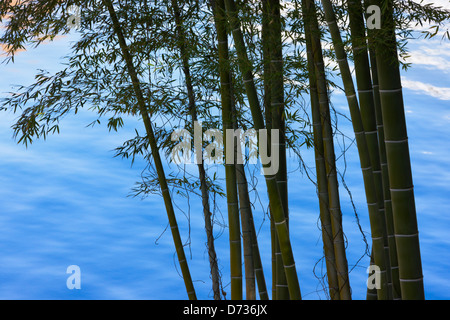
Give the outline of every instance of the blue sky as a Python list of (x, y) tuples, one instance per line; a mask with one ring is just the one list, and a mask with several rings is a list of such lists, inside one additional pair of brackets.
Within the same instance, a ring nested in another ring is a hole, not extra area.
[[(76, 116), (68, 116), (61, 122), (61, 133), (50, 137), (45, 141), (36, 141), (27, 149), (13, 140), (11, 126), (17, 116), (6, 111), (0, 114), (0, 299), (187, 299), (183, 282), (178, 272), (174, 249), (162, 200), (158, 195), (143, 199), (127, 197), (146, 164), (139, 159), (132, 168), (129, 161), (113, 157), (113, 149), (134, 136), (134, 128), (144, 131), (138, 119), (126, 118), (125, 127), (117, 133), (108, 132), (106, 126), (85, 127), (96, 117), (87, 111), (82, 111)], [(450, 281), (447, 275), (450, 265), (450, 201), (450, 174), (448, 168), (450, 153), (450, 41), (430, 40), (415, 40), (410, 43), (412, 68), (402, 75), (421, 245), (426, 298), (431, 299), (450, 299)], [(297, 269), (304, 299), (325, 299), (321, 285), (313, 273), (321, 274), (322, 243), (318, 222), (318, 206), (314, 187), (292, 159), (289, 178), (290, 225)], [(198, 297), (204, 299), (212, 298), (200, 201), (194, 195), (189, 199), (174, 197), (179, 209), (177, 215), (184, 241), (191, 242), (186, 250)], [(19, 53), (14, 64), (0, 65), (0, 90), (2, 97), (12, 84), (30, 84), (37, 69), (58, 71), (64, 55), (69, 53), (71, 37), (65, 37), (35, 49)], [(354, 299), (365, 299), (368, 256), (359, 261), (365, 248), (348, 195), (341, 186), (344, 228), (348, 242), (348, 258), (351, 271), (350, 279)], [(351, 191), (362, 228), (370, 240), (369, 226), (356, 148), (352, 145), (347, 154), (346, 182)], [(222, 225), (227, 221), (224, 200), (218, 200), (215, 230), (217, 237), (216, 246), (225, 289), (229, 293), (228, 242), (228, 229)], [(268, 284), (270, 289), (270, 247), (269, 222), (258, 203), (254, 212), (257, 228), (261, 227), (259, 242)], [(66, 268), (74, 264), (81, 267), (81, 290), (68, 290)], [(337, 92), (332, 97), (336, 109), (348, 115), (348, 109), (343, 95)], [(341, 130), (353, 137), (351, 125), (341, 118)], [(305, 150), (303, 155), (308, 164), (313, 165), (313, 150)], [(264, 203), (265, 199), (264, 184), (259, 184), (256, 190)], [(210, 171), (221, 170), (211, 166)], [(255, 191), (250, 196), (255, 199)]]

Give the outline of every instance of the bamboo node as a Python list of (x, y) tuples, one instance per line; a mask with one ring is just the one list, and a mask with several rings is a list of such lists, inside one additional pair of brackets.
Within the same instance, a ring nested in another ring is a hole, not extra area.
[(385, 143), (403, 143), (408, 141), (408, 138), (404, 138), (406, 139), (398, 140), (385, 140)]
[(401, 278), (399, 279), (401, 283), (402, 282), (418, 282), (423, 281), (423, 275), (422, 277), (414, 279), (401, 279)]
[(401, 87), (397, 89), (379, 89), (379, 92), (382, 93), (391, 93), (400, 92), (402, 91), (402, 87)]
[(391, 188), (390, 191), (393, 192), (397, 192), (410, 191), (414, 189), (414, 186), (412, 186), (408, 188), (399, 189), (395, 189)]
[(395, 237), (404, 238), (414, 237), (418, 237), (418, 232), (414, 234), (395, 234)]

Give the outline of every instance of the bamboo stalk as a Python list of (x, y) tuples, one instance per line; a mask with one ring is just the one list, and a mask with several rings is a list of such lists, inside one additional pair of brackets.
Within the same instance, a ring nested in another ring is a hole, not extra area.
[[(286, 161), (285, 127), (284, 114), (284, 91), (281, 28), (280, 5), (279, 0), (263, 0), (263, 28), (265, 28), (265, 40), (268, 51), (268, 61), (263, 62), (269, 65), (266, 71), (265, 77), (270, 78), (270, 88), (269, 86), (271, 100), (268, 106), (271, 119), (272, 129), (279, 130), (280, 134), (278, 153), (279, 165), (279, 169), (276, 175), (277, 183), (280, 195), (281, 196), (286, 220), (289, 228), (288, 197), (287, 172)], [(276, 242), (276, 299), (283, 300), (289, 299), (289, 295), (279, 244)]]
[[(231, 300), (242, 300), (243, 297), (241, 245), (240, 228), (236, 172), (235, 163), (225, 163), (226, 184), (227, 196), (229, 226), (230, 248), (231, 293)], [(220, 80), (223, 129), (225, 135), (227, 129), (233, 129), (233, 123), (232, 116), (233, 112), (232, 101), (232, 85), (230, 75), (228, 52), (228, 39), (226, 27), (226, 21), (223, 0), (221, 1), (216, 1), (213, 7), (213, 11), (217, 33), (218, 41), (219, 65)], [(224, 139), (225, 143), (225, 159), (226, 157), (226, 139)]]
[[(272, 128), (271, 99), (271, 88), (270, 65), (270, 48), (269, 41), (270, 37), (269, 30), (269, 21), (267, 5), (267, 0), (262, 1), (263, 6), (262, 13), (262, 40), (263, 62), (263, 75), (264, 97), (264, 110), (266, 129), (270, 132)], [(280, 254), (279, 244), (277, 238), (276, 231), (273, 219), (270, 218), (271, 249), (271, 255), (272, 287), (272, 299), (277, 300), (277, 261), (276, 257)], [(271, 153), (270, 145), (268, 145), (268, 152)], [(269, 216), (272, 217), (269, 205)]]
[[(380, 159), (374, 97), (370, 68), (367, 44), (364, 25), (363, 10), (360, 0), (348, 1), (348, 7), (351, 35), (352, 47), (354, 59), (355, 71), (360, 107), (360, 111), (370, 157), (378, 201), (379, 215), (383, 217), (382, 222), (386, 225), (382, 228), (386, 230), (386, 236), (384, 236), (384, 246), (385, 252), (388, 299), (393, 299), (392, 272), (391, 274), (390, 256), (389, 235), (387, 227), (389, 223), (385, 213), (383, 186), (383, 179)], [(394, 246), (391, 250), (395, 250)]]
[(122, 32), (121, 26), (116, 14), (111, 0), (102, 0), (107, 8), (113, 24), (114, 31), (118, 39), (122, 54), (127, 66), (128, 72), (132, 82), (134, 93), (138, 102), (138, 107), (144, 123), (158, 176), (158, 179), (166, 208), (173, 239), (176, 249), (178, 259), (185, 284), (187, 293), (190, 300), (196, 300), (196, 295), (183, 247), (173, 206), (167, 183), (156, 140), (154, 134), (151, 121), (147, 109), (135, 68), (129, 50)]
[(329, 206), (328, 181), (326, 171), (326, 167), (324, 155), (324, 146), (322, 132), (321, 118), (319, 106), (319, 97), (317, 89), (317, 79), (315, 70), (310, 25), (311, 13), (307, 11), (305, 1), (303, 1), (303, 12), (306, 42), (310, 92), (311, 112), (313, 124), (314, 145), (317, 181), (317, 190), (318, 194), (323, 246), (327, 271), (330, 298), (333, 300), (339, 300), (339, 288), (333, 242), (333, 234)]
[(401, 297), (406, 300), (415, 299), (420, 300), (425, 298), (416, 211), (407, 132), (401, 83), (393, 14), (393, 5), (391, 0), (379, 0), (371, 2), (381, 8), (381, 29), (374, 32), (374, 40), (377, 72), (379, 83), (379, 91), (384, 130), (386, 154), (392, 204), (394, 226), (399, 268), (399, 278), (401, 290)]
[(345, 251), (345, 245), (343, 236), (342, 219), (338, 186), (334, 148), (333, 135), (329, 105), (329, 100), (325, 74), (324, 63), (320, 41), (319, 30), (314, 0), (306, 0), (304, 4), (310, 18), (312, 49), (317, 80), (317, 86), (319, 98), (319, 106), (322, 124), (321, 122), (326, 169), (328, 180), (329, 206), (333, 238), (333, 244), (335, 253), (336, 269), (339, 287), (339, 298), (342, 300), (351, 300), (351, 293), (348, 272), (348, 264)]
[[(301, 299), (300, 289), (290, 240), (282, 202), (278, 189), (275, 175), (266, 173), (268, 165), (263, 164), (272, 217), (273, 217), (278, 239), (280, 245), (282, 258), (291, 299)], [(225, 7), (227, 12), (238, 57), (239, 68), (242, 75), (255, 129), (259, 132), (265, 129), (263, 115), (259, 103), (252, 72), (253, 68), (251, 63), (248, 58), (245, 45), (235, 4), (233, 0), (225, 0)], [(258, 140), (261, 138), (259, 133)]]
[(388, 299), (388, 295), (386, 271), (386, 259), (384, 245), (386, 236), (385, 223), (383, 223), (384, 216), (379, 215), (378, 202), (372, 166), (359, 107), (348, 62), (340, 34), (335, 17), (334, 10), (330, 0), (322, 0), (325, 15), (332, 39), (347, 98), (358, 150), (365, 188), (372, 234), (372, 240), (375, 264), (380, 268), (381, 288), (377, 290), (378, 299), (383, 300)]
[[(255, 277), (258, 287), (258, 291), (261, 300), (268, 300), (268, 294), (258, 244), (252, 211), (252, 206), (249, 195), (247, 182), (244, 165), (237, 161), (237, 148), (235, 148), (236, 174), (237, 183), (238, 187), (239, 207), (241, 214), (244, 249), (244, 259), (247, 301), (256, 299), (255, 285)], [(233, 128), (234, 130), (238, 129), (235, 101), (233, 91), (232, 94), (233, 120)], [(230, 80), (232, 84), (231, 88), (233, 89), (233, 82), (230, 74)]]
[[(212, 225), (209, 201), (209, 193), (206, 181), (206, 173), (201, 156), (198, 162), (197, 160), (197, 165), (199, 173), (200, 183), (200, 187), (202, 198), (202, 204), (205, 223), (205, 227), (207, 238), (207, 246), (210, 265), (210, 269), (214, 299), (221, 300), (220, 279), (217, 261), (217, 257), (214, 244), (213, 226)], [(172, 0), (172, 7), (174, 12), (174, 16), (176, 24), (176, 30), (178, 41), (178, 46), (180, 51), (182, 62), (182, 67), (184, 74), (189, 103), (189, 109), (191, 116), (193, 126), (198, 119), (197, 112), (194, 89), (193, 89), (189, 63), (189, 54), (187, 53), (186, 42), (186, 38), (183, 29), (179, 6), (177, 1)]]
[(393, 289), (393, 299), (396, 300), (401, 299), (401, 291), (399, 277), (398, 261), (393, 218), (391, 195), (390, 194), (390, 188), (389, 175), (387, 165), (386, 152), (384, 140), (384, 133), (382, 116), (377, 72), (376, 63), (376, 59), (373, 50), (370, 50), (370, 56), (372, 80), (374, 93), (374, 100), (376, 115), (377, 128), (379, 140), (380, 164), (382, 172), (383, 190), (385, 206), (385, 214), (386, 220), (388, 241), (390, 249), (390, 258)]

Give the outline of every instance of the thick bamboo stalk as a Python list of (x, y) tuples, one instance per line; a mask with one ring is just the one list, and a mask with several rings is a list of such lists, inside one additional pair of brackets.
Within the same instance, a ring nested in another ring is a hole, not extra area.
[(371, 48), (370, 53), (371, 71), (374, 94), (374, 100), (376, 115), (377, 128), (379, 141), (380, 164), (382, 172), (383, 189), (385, 208), (385, 213), (387, 229), (387, 233), (389, 246), (391, 270), (393, 287), (393, 299), (396, 300), (401, 299), (401, 291), (399, 277), (399, 272), (396, 242), (395, 242), (392, 207), (390, 188), (389, 175), (387, 165), (386, 153), (383, 124), (379, 91), (378, 79), (376, 67), (376, 59), (373, 51)]
[(374, 32), (374, 38), (377, 72), (379, 83), (379, 91), (384, 130), (386, 153), (392, 203), (394, 227), (398, 258), (401, 295), (404, 300), (425, 298), (424, 291), (422, 268), (413, 183), (403, 99), (395, 33), (395, 24), (393, 16), (393, 5), (391, 0), (378, 0), (371, 2), (381, 7), (381, 29)]
[[(214, 299), (219, 300), (221, 299), (220, 278), (218, 267), (216, 251), (215, 251), (213, 230), (209, 200), (209, 193), (206, 181), (206, 173), (201, 156), (198, 162), (197, 160), (197, 165), (199, 173), (200, 183), (200, 187), (202, 198), (202, 204), (205, 223), (205, 227), (207, 238), (207, 246), (210, 265), (210, 269)], [(192, 128), (197, 120), (197, 110), (189, 63), (189, 57), (186, 46), (186, 37), (183, 30), (179, 6), (177, 1), (172, 0), (172, 5), (176, 26), (176, 30), (178, 41), (178, 46), (180, 51), (182, 62), (182, 67), (184, 74), (189, 103), (188, 107), (191, 115), (192, 123)]]
[(364, 25), (363, 8), (360, 0), (352, 0), (348, 2), (348, 7), (352, 47), (354, 60), (356, 80), (360, 105), (360, 111), (366, 138), (369, 154), (371, 161), (378, 202), (379, 214), (383, 217), (382, 222), (387, 225), (382, 228), (387, 230), (384, 239), (384, 244), (386, 263), (386, 273), (388, 289), (388, 300), (393, 298), (392, 274), (391, 272), (389, 239), (387, 229), (388, 222), (385, 213), (383, 186), (383, 182), (378, 141), (378, 135), (374, 99), (367, 44)]
[(151, 121), (147, 111), (147, 107), (140, 86), (135, 67), (123, 34), (121, 26), (116, 14), (111, 0), (102, 0), (107, 8), (113, 24), (114, 31), (118, 39), (122, 54), (127, 66), (128, 72), (132, 82), (134, 93), (138, 102), (139, 110), (144, 123), (152, 153), (156, 170), (168, 217), (180, 267), (185, 284), (187, 293), (190, 300), (196, 299), (196, 295), (183, 247), (170, 194), (167, 183), (156, 140), (154, 134)]
[(378, 299), (383, 300), (388, 299), (388, 293), (386, 271), (386, 259), (384, 247), (385, 239), (387, 236), (385, 228), (384, 217), (380, 215), (378, 208), (378, 202), (375, 183), (372, 166), (359, 107), (347, 58), (335, 16), (331, 1), (327, 0), (322, 0), (325, 15), (332, 39), (348, 103), (357, 145), (363, 176), (372, 234), (372, 241), (375, 264), (380, 268), (381, 288), (377, 290)]
[[(264, 61), (267, 65), (265, 77), (270, 78), (270, 105), (268, 105), (271, 121), (272, 129), (279, 130), (279, 146), (278, 151), (279, 169), (276, 175), (277, 183), (282, 200), (287, 225), (289, 226), (287, 173), (286, 158), (285, 128), (284, 111), (284, 91), (281, 28), (280, 5), (279, 0), (263, 0), (263, 26), (265, 35), (264, 40), (268, 50), (268, 61)], [(276, 244), (276, 299), (283, 300), (289, 299), (289, 293), (284, 270), (279, 244)]]
[[(242, 300), (243, 297), (241, 245), (240, 226), (238, 200), (238, 196), (235, 163), (225, 163), (226, 187), (228, 210), (230, 249), (231, 292), (231, 299), (236, 300)], [(223, 129), (225, 135), (227, 129), (233, 129), (232, 85), (230, 75), (228, 52), (228, 37), (226, 27), (226, 19), (223, 1), (216, 1), (213, 11), (217, 33), (218, 41), (219, 65), (220, 80)], [(225, 159), (227, 147), (225, 138)]]
[(342, 300), (351, 300), (351, 292), (348, 274), (348, 264), (346, 256), (342, 224), (342, 215), (340, 205), (335, 156), (334, 148), (333, 135), (329, 105), (329, 100), (326, 81), (324, 63), (320, 41), (320, 36), (314, 1), (310, 0), (306, 0), (304, 4), (307, 11), (307, 16), (311, 17), (310, 22), (312, 47), (319, 100), (319, 106), (321, 118), (322, 135), (324, 150), (326, 169), (328, 180), (329, 208), (331, 219), (333, 242), (335, 253), (336, 269), (339, 287), (339, 298)]
[(308, 64), (311, 112), (313, 124), (314, 145), (317, 181), (317, 190), (319, 202), (320, 218), (322, 230), (322, 238), (327, 272), (327, 276), (329, 288), (329, 295), (332, 300), (339, 300), (339, 288), (333, 242), (333, 237), (330, 213), (329, 208), (328, 180), (327, 178), (322, 131), (321, 118), (319, 106), (319, 98), (317, 88), (317, 79), (314, 65), (314, 61), (311, 37), (310, 18), (310, 14), (306, 9), (305, 1), (303, 1), (303, 11)]
[[(271, 211), (277, 233), (278, 240), (280, 245), (283, 262), (290, 296), (291, 299), (301, 299), (300, 289), (290, 240), (282, 202), (278, 189), (275, 175), (267, 172), (268, 164), (263, 164), (265, 174), (265, 178), (269, 199)], [(247, 55), (245, 44), (241, 30), (240, 23), (234, 1), (232, 0), (226, 0), (225, 5), (232, 31), (235, 46), (237, 51), (239, 68), (242, 75), (255, 129), (259, 132), (265, 129), (263, 115), (259, 103), (252, 72), (253, 68), (251, 63)], [(257, 140), (261, 141), (260, 133)]]
[[(262, 23), (262, 40), (263, 62), (263, 72), (264, 94), (264, 111), (266, 128), (269, 132), (272, 128), (271, 99), (271, 88), (270, 65), (270, 50), (269, 41), (270, 37), (269, 32), (269, 22), (267, 5), (267, 1), (263, 0)], [(273, 219), (271, 218), (270, 221), (271, 243), (271, 249), (272, 263), (271, 267), (272, 275), (272, 299), (277, 300), (277, 269), (276, 258), (279, 252), (279, 246), (277, 238), (276, 231)], [(269, 144), (268, 148), (268, 152), (271, 153), (271, 149)], [(270, 211), (270, 205), (269, 207), (269, 213)], [(271, 213), (269, 217), (272, 217)]]

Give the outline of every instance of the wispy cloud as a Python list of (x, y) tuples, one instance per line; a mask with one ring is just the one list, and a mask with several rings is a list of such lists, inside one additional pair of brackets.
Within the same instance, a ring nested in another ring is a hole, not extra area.
[(441, 100), (450, 100), (450, 88), (448, 87), (439, 87), (426, 83), (418, 81), (408, 80), (407, 78), (403, 77), (402, 78), (402, 86), (415, 92), (424, 94), (437, 98)]

